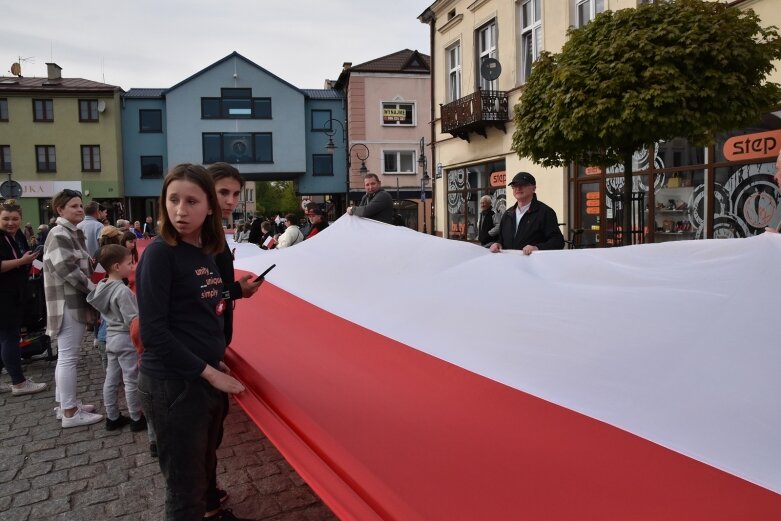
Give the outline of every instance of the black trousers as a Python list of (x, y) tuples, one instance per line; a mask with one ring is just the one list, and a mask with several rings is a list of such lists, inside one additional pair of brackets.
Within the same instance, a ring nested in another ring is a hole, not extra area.
[(151, 421), (156, 432), (160, 469), (166, 481), (166, 496), (165, 513), (167, 521), (189, 521), (201, 519), (206, 511), (216, 508), (213, 504), (216, 487), (216, 450), (222, 438), (222, 425), (226, 412), (227, 402), (226, 395), (200, 378), (192, 380), (176, 379), (157, 379), (141, 373), (139, 378), (138, 389), (144, 411)]

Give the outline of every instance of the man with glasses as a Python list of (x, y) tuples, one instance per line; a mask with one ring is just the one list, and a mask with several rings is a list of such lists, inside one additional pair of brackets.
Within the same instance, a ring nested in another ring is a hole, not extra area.
[(529, 255), (538, 250), (547, 250), (564, 249), (564, 239), (558, 224), (557, 216), (554, 210), (536, 198), (536, 181), (532, 174), (525, 172), (518, 172), (509, 184), (517, 203), (506, 210), (500, 221), (499, 227), (498, 240), (490, 245), (490, 251), (495, 253), (505, 249), (514, 249), (521, 250), (524, 255)]

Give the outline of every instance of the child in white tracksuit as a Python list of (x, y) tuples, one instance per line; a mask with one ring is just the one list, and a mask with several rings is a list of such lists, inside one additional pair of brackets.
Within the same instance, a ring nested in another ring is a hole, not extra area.
[[(87, 302), (100, 312), (107, 323), (106, 353), (107, 357), (106, 377), (103, 389), (104, 404), (106, 411), (106, 430), (113, 431), (130, 423), (130, 430), (135, 432), (145, 430), (146, 424), (137, 390), (138, 372), (138, 355), (130, 339), (129, 328), (130, 323), (138, 314), (138, 308), (135, 296), (122, 280), (130, 275), (132, 268), (131, 252), (123, 246), (112, 244), (101, 247), (97, 255), (98, 261), (107, 271), (108, 277), (95, 286), (87, 297)], [(124, 381), (125, 393), (130, 418), (123, 416), (120, 412), (117, 399), (118, 385)]]

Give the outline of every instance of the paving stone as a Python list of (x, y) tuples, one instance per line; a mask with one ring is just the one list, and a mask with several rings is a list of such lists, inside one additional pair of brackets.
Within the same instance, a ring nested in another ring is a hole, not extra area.
[(31, 512), (31, 519), (45, 519), (58, 514), (69, 511), (71, 507), (69, 498), (49, 498), (47, 501), (34, 505)]
[(128, 481), (128, 470), (117, 470), (113, 468), (108, 472), (102, 473), (89, 481), (91, 488), (98, 489), (108, 487), (115, 487), (121, 483)]
[(72, 481), (84, 480), (88, 479), (105, 472), (105, 468), (101, 465), (85, 465), (70, 469), (69, 474), (69, 480)]
[(119, 498), (119, 492), (114, 488), (105, 488), (107, 489), (93, 490), (88, 490), (82, 493), (75, 494), (72, 499), (74, 507), (78, 508), (112, 501)]
[(90, 459), (90, 464), (94, 464), (100, 462), (111, 459), (116, 459), (120, 457), (120, 452), (118, 448), (112, 447), (112, 448), (96, 450), (89, 453)]
[(72, 481), (60, 483), (51, 487), (52, 493), (52, 497), (68, 497), (87, 488), (88, 484), (87, 480), (81, 480), (77, 481)]
[(11, 496), (28, 490), (32, 487), (29, 479), (14, 479), (1, 485), (0, 486), (0, 497)]
[(50, 492), (48, 488), (44, 487), (33, 487), (29, 490), (14, 495), (12, 507), (20, 507), (34, 504), (48, 499)]
[(64, 458), (66, 454), (65, 447), (58, 447), (51, 449), (47, 450), (43, 450), (31, 453), (28, 457), (31, 463), (36, 463), (48, 461), (57, 460)]
[(53, 462), (41, 462), (43, 463), (34, 464), (26, 466), (19, 472), (18, 476), (22, 478), (31, 478), (43, 475), (48, 473), (52, 470), (53, 466)]
[(27, 521), (30, 517), (30, 513), (32, 508), (29, 506), (25, 506), (17, 508), (12, 508), (4, 512), (3, 513), (3, 521)]
[(89, 454), (82, 454), (74, 456), (68, 456), (64, 458), (54, 461), (54, 469), (57, 470), (67, 469), (88, 464), (89, 462)]
[(42, 439), (38, 438), (35, 442), (28, 443), (23, 446), (23, 451), (25, 454), (29, 454), (33, 452), (52, 449), (56, 447), (56, 439)]

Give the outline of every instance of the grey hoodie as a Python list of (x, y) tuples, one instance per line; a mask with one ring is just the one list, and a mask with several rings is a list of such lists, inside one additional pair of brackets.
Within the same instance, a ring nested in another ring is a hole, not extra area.
[(91, 305), (107, 320), (107, 333), (116, 332), (128, 332), (131, 320), (138, 315), (138, 308), (136, 298), (130, 289), (120, 280), (104, 279), (89, 293), (86, 300)]

